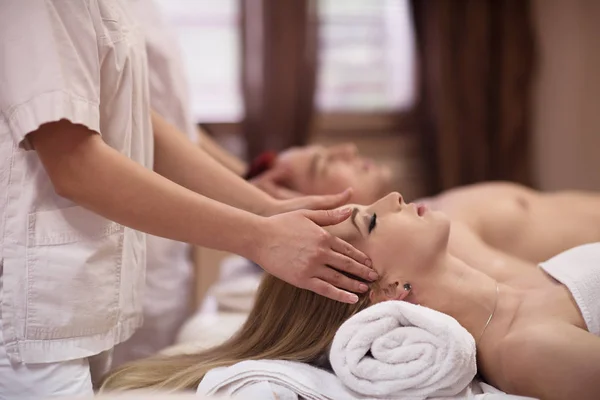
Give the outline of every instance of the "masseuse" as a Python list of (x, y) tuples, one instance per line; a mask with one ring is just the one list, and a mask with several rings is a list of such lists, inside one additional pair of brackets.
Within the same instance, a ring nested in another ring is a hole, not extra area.
[(92, 0), (87, 2), (22, 0), (0, 4), (0, 44), (3, 54), (0, 76), (0, 285), (2, 292), (0, 351), (0, 395), (3, 399), (92, 394), (92, 376), (98, 376), (108, 368), (111, 348), (129, 337), (141, 323), (141, 294), (144, 284), (146, 244), (143, 232), (245, 255), (288, 282), (345, 302), (356, 302), (357, 296), (342, 289), (364, 292), (367, 286), (344, 276), (326, 265), (369, 279), (368, 257), (320, 227), (347, 219), (349, 212), (308, 211), (282, 212), (305, 207), (333, 207), (347, 200), (348, 194), (283, 202), (274, 200), (216, 163), (158, 115), (150, 113), (144, 40), (126, 2), (119, 0)]

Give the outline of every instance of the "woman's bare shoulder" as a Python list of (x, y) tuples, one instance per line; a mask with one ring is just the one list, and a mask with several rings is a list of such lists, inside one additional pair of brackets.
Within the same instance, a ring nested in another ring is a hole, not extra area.
[(515, 330), (504, 337), (497, 345), (496, 359), (498, 363), (493, 381), (501, 389), (509, 393), (547, 399), (575, 398), (580, 399), (600, 399), (600, 338), (571, 324), (557, 321), (535, 323)]

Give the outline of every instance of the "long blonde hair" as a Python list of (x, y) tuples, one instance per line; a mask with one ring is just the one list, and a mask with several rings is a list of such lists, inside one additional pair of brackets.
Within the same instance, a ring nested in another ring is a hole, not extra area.
[(122, 390), (145, 389), (176, 390), (195, 389), (208, 371), (214, 368), (228, 366), (244, 360), (269, 359), (289, 360), (321, 365), (327, 361), (327, 352), (337, 330), (344, 321), (369, 305), (369, 295), (359, 295), (359, 301), (354, 304), (345, 304), (325, 298), (307, 290), (297, 288), (266, 273), (257, 293), (256, 301), (245, 323), (239, 331), (223, 344), (199, 353), (173, 356), (156, 356), (126, 364), (114, 371), (106, 377), (102, 385), (102, 390)]

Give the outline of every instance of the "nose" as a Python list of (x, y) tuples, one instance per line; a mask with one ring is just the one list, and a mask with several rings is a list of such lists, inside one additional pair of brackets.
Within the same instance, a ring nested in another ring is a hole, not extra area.
[(392, 209), (395, 210), (399, 209), (399, 207), (403, 205), (404, 202), (401, 194), (397, 192), (392, 192), (379, 201), (385, 204)]
[(404, 202), (404, 200), (402, 196), (399, 192), (394, 192), (390, 193), (390, 195), (392, 198), (392, 202), (393, 200), (394, 204), (402, 205)]

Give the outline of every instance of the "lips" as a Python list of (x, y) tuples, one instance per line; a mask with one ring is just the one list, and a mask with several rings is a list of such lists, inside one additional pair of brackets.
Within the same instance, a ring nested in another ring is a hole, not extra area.
[(427, 211), (427, 207), (423, 204), (419, 204), (418, 206), (417, 204), (417, 213), (419, 216), (423, 216)]

